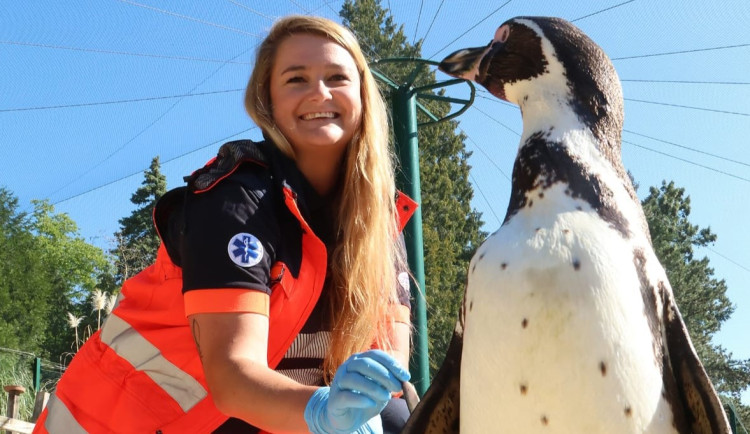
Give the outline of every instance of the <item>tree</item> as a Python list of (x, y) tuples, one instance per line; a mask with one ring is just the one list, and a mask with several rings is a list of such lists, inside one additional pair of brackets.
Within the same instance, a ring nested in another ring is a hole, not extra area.
[(59, 360), (62, 355), (75, 349), (75, 331), (69, 327), (67, 313), (72, 313), (79, 317), (90, 317), (91, 313), (87, 301), (91, 293), (98, 286), (100, 276), (111, 272), (109, 260), (104, 251), (88, 243), (79, 235), (76, 223), (66, 214), (55, 214), (53, 206), (45, 201), (32, 201), (34, 208), (32, 223), (32, 229), (35, 236), (35, 247), (45, 267), (44, 277), (52, 286), (48, 301), (50, 308), (47, 320), (47, 332), (45, 336), (43, 355), (52, 360)]
[(152, 221), (152, 212), (157, 201), (166, 191), (166, 178), (160, 171), (159, 157), (155, 156), (152, 161), (148, 170), (144, 171), (144, 179), (141, 185), (131, 197), (130, 201), (138, 207), (130, 215), (119, 220), (120, 230), (114, 234), (116, 246), (111, 252), (115, 257), (116, 277), (117, 286), (127, 279), (153, 263), (159, 244), (159, 239)]
[(717, 280), (707, 258), (695, 259), (693, 247), (706, 247), (718, 238), (709, 228), (701, 228), (689, 222), (690, 209), (690, 197), (685, 195), (684, 189), (676, 187), (674, 182), (663, 182), (660, 188), (651, 187), (642, 204), (648, 222), (655, 251), (666, 271), (675, 295), (676, 300), (697, 352), (718, 392), (726, 395), (745, 416), (744, 425), (750, 426), (748, 407), (740, 405), (740, 393), (750, 385), (750, 360), (737, 360), (723, 347), (712, 342), (712, 337), (733, 312), (734, 308), (726, 295), (727, 286), (724, 280)]
[[(473, 190), (468, 179), (470, 167), (467, 160), (471, 153), (465, 150), (465, 136), (455, 134), (457, 122), (449, 121), (421, 128), (418, 132), (423, 224), (423, 235), (425, 258), (425, 278), (429, 336), (430, 366), (433, 374), (442, 363), (460, 308), (469, 260), (485, 235), (480, 230), (482, 223), (480, 214), (471, 208)], [(346, 0), (342, 7), (341, 15), (344, 24), (354, 32), (363, 50), (370, 60), (398, 57), (421, 57), (421, 40), (414, 45), (409, 44), (401, 26), (397, 26), (388, 10), (382, 7), (379, 0)], [(394, 79), (405, 78), (414, 65), (389, 63), (376, 66), (379, 71)], [(451, 107), (446, 103), (430, 101), (422, 103), (437, 117), (447, 115)], [(435, 83), (435, 74), (424, 68), (414, 82), (420, 84)], [(382, 85), (383, 95), (389, 95), (389, 89)]]
[(0, 346), (32, 352), (41, 352), (46, 322), (46, 317), (49, 312), (48, 300), (52, 290), (52, 284), (44, 277), (45, 265), (35, 245), (35, 238), (32, 232), (32, 223), (28, 214), (19, 211), (17, 198), (8, 190), (0, 187), (0, 319)]
[(80, 316), (89, 314), (83, 304), (97, 283), (97, 277), (106, 271), (109, 265), (106, 256), (102, 250), (87, 243), (79, 236), (77, 226), (66, 214), (56, 214), (52, 205), (45, 201), (32, 201), (33, 211), (27, 214), (18, 210), (18, 200), (8, 190), (0, 188), (0, 316), (3, 320), (0, 324), (0, 345), (34, 353), (53, 360), (58, 360), (63, 353), (70, 351), (75, 339), (74, 332), (66, 325), (67, 311)]

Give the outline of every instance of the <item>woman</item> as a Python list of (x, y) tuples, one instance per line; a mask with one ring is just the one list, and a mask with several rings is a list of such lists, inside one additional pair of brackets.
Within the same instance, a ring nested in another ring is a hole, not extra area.
[[(390, 397), (410, 378), (407, 370), (410, 331), (405, 260), (399, 230), (415, 205), (402, 196), (396, 206), (385, 106), (353, 34), (331, 20), (295, 15), (277, 22), (259, 48), (256, 63), (247, 88), (245, 102), (249, 114), (264, 133), (265, 142), (236, 141), (223, 145), (214, 161), (189, 176), (188, 187), (169, 191), (158, 203), (154, 220), (163, 242), (156, 263), (124, 284), (120, 301), (102, 329), (76, 355), (37, 426), (38, 432), (236, 432), (380, 432), (380, 413), (386, 406), (404, 421), (403, 407)], [(383, 427), (394, 422), (384, 416)]]

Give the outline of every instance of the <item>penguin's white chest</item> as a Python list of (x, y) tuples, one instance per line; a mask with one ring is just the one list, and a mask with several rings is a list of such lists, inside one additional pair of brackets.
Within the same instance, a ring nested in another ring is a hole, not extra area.
[(633, 245), (593, 212), (546, 213), (542, 210), (523, 209), (481, 246), (470, 265), (465, 309), (466, 315), (461, 372), (461, 433), (674, 433), (671, 410), (662, 395), (661, 359), (655, 356), (653, 334), (649, 326), (633, 255)]

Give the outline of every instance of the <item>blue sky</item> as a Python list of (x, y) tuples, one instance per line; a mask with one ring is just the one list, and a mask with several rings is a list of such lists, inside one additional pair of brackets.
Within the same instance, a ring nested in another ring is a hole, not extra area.
[[(311, 13), (337, 19), (342, 1), (304, 0), (271, 1), (233, 0), (208, 2), (104, 0), (68, 2), (30, 0), (0, 2), (0, 158), (4, 161), (0, 183), (18, 196), (24, 210), (30, 209), (29, 200), (46, 198), (74, 219), (87, 240), (106, 249), (120, 219), (133, 210), (129, 198), (142, 181), (142, 172), (158, 154), (170, 188), (181, 185), (182, 178), (214, 155), (220, 144), (230, 139), (260, 137), (242, 108), (242, 91), (252, 67), (254, 49), (275, 17), (291, 13)], [(410, 39), (424, 37), (423, 56), (438, 60), (458, 48), (487, 44), (500, 22), (517, 15), (559, 16), (573, 21), (607, 51), (622, 78), (627, 107), (622, 160), (640, 184), (640, 197), (663, 180), (673, 180), (691, 196), (691, 221), (718, 234), (718, 241), (708, 249), (697, 249), (697, 257), (708, 256), (718, 278), (726, 280), (736, 311), (715, 339), (738, 358), (750, 359), (750, 290), (750, 242), (748, 193), (750, 189), (750, 38), (746, 29), (750, 19), (750, 3), (746, 0), (711, 2), (693, 0), (567, 1), (409, 1), (383, 0)], [(471, 180), (475, 187), (474, 206), (483, 213), (486, 231), (493, 232), (504, 217), (510, 190), (509, 176), (521, 129), (519, 109), (500, 103), (481, 90), (474, 105), (459, 118), (468, 149), (473, 152)], [(750, 393), (745, 392), (744, 403), (750, 403)]]

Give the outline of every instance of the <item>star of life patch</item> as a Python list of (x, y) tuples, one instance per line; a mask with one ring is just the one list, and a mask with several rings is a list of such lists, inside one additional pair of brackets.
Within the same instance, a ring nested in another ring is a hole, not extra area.
[(259, 263), (263, 257), (264, 253), (263, 247), (258, 238), (251, 234), (247, 233), (238, 233), (230, 239), (227, 249), (229, 257), (233, 263), (241, 267), (251, 267)]

